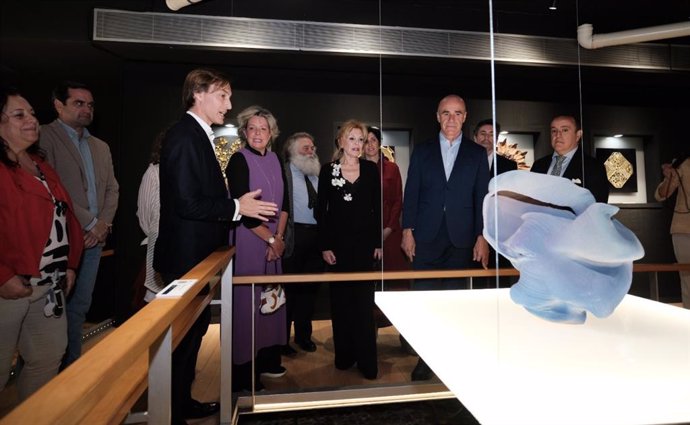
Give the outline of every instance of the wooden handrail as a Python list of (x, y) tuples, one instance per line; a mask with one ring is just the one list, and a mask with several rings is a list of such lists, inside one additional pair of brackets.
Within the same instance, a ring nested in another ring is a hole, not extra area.
[[(503, 268), (499, 269), (469, 269), (422, 271), (418, 270), (400, 271), (383, 271), (340, 273), (303, 274), (261, 275), (233, 276), (233, 285), (284, 283), (311, 283), (315, 282), (388, 280), (421, 279), (431, 279), (475, 277), (519, 276), (519, 271), (513, 268)], [(668, 263), (634, 263), (632, 272), (661, 272), (690, 271), (690, 264)]]
[[(188, 279), (197, 279), (197, 283), (178, 299), (155, 299), (83, 355), (80, 359), (54, 378), (0, 421), (1, 425), (20, 424), (73, 424), (83, 422), (93, 408), (100, 405), (99, 422), (108, 423), (112, 417), (130, 409), (125, 403), (133, 404), (136, 400), (131, 393), (131, 385), (117, 386), (119, 379), (126, 379), (126, 375), (135, 364), (141, 366), (142, 356), (148, 357), (148, 350), (167, 330), (180, 316), (186, 316), (184, 327), (188, 327), (212, 297), (207, 295), (202, 303), (195, 298), (208, 283), (215, 287), (218, 281), (213, 279), (219, 271), (225, 268), (234, 254), (234, 248), (224, 248), (213, 253), (181, 278)], [(103, 409), (103, 399), (113, 400), (109, 409)]]
[(690, 271), (690, 264), (680, 263), (634, 263), (633, 266), (633, 272), (669, 272)]

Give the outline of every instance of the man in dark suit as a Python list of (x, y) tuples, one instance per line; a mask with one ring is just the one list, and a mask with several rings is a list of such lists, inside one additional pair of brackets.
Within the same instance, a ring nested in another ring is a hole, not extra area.
[[(488, 245), (483, 236), (482, 202), (488, 188), (489, 173), (486, 164), (486, 150), (462, 135), (462, 127), (467, 115), (465, 101), (457, 95), (448, 95), (439, 102), (436, 116), (441, 128), (439, 135), (428, 141), (415, 147), (411, 157), (404, 194), (402, 226), (403, 234), (401, 247), (412, 263), (415, 270), (459, 269), (473, 267), (472, 259), (486, 268), (488, 261)], [(453, 289), (466, 288), (466, 281), (462, 279), (451, 279), (443, 281), (415, 281), (414, 289)], [(421, 358), (412, 374), (412, 380), (425, 380), (431, 378), (432, 372)]]
[[(474, 142), (478, 144), (486, 149), (488, 164), (490, 178), (494, 176), (494, 157), (493, 153), (495, 149), (495, 142), (493, 126), (493, 119), (485, 119), (476, 124), (473, 132)], [(517, 170), (517, 163), (497, 153), (496, 156), (496, 174), (501, 174), (508, 171)], [(496, 122), (496, 131), (500, 133), (500, 124)]]
[(607, 203), (609, 194), (609, 186), (604, 165), (593, 157), (583, 152), (582, 148), (579, 143), (582, 136), (582, 131), (575, 117), (566, 115), (556, 116), (552, 121), (550, 130), (551, 144), (554, 150), (554, 154), (537, 159), (532, 166), (531, 171), (544, 174), (557, 175), (571, 180), (575, 183), (589, 190), (593, 195), (596, 202)]
[[(160, 162), (160, 211), (159, 234), (154, 251), (154, 269), (158, 271), (166, 284), (180, 277), (218, 248), (228, 244), (229, 222), (239, 220), (239, 216), (248, 216), (266, 220), (263, 216), (275, 216), (276, 204), (256, 200), (260, 190), (248, 193), (238, 199), (229, 199), (226, 185), (218, 162), (214, 154), (212, 124), (222, 125), (227, 111), (231, 109), (231, 88), (228, 79), (216, 71), (196, 68), (187, 75), (183, 88), (183, 102), (187, 111), (177, 123), (169, 129), (163, 141)], [(184, 424), (186, 418), (198, 418), (213, 414), (219, 410), (218, 403), (201, 403), (191, 398), (191, 388), (195, 375), (195, 366), (202, 338), (210, 322), (210, 310), (208, 306), (192, 326), (173, 353), (172, 366), (172, 424)]]

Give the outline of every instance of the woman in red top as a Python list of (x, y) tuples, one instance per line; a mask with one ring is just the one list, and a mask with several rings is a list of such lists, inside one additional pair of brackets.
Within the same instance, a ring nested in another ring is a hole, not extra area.
[[(378, 166), (382, 190), (382, 222), (383, 252), (382, 267), (383, 271), (404, 270), (410, 269), (410, 265), (407, 261), (401, 248), (402, 235), (400, 222), (402, 203), (402, 181), (399, 167), (383, 155), (381, 151), (381, 144), (382, 136), (379, 127), (369, 126), (367, 138), (364, 147), (364, 154), (367, 160), (375, 162)], [(410, 288), (410, 282), (406, 280), (387, 281), (383, 290), (405, 290)], [(390, 326), (390, 322), (376, 306), (374, 312), (376, 325), (380, 328)]]
[(0, 247), (0, 362), (0, 390), (4, 389), (9, 376), (15, 351), (19, 352), (24, 362), (18, 381), (19, 398), (23, 400), (57, 374), (67, 343), (66, 318), (63, 313), (65, 297), (73, 285), (83, 246), (83, 234), (73, 211), (71, 201), (54, 170), (44, 161), (42, 153), (37, 144), (39, 125), (32, 108), (16, 89), (0, 87)]
[(382, 184), (382, 198), (383, 206), (382, 211), (383, 243), (383, 270), (404, 270), (409, 268), (408, 264), (400, 247), (402, 237), (400, 220), (402, 205), (402, 178), (397, 164), (388, 160), (381, 152), (380, 146), (381, 142), (381, 131), (378, 127), (369, 126), (367, 138), (364, 148), (364, 153), (367, 160), (377, 163)]

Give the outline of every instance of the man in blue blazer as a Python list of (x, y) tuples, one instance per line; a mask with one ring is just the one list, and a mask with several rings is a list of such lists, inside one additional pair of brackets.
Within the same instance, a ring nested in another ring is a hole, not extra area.
[[(576, 184), (589, 190), (597, 202), (604, 203), (608, 202), (610, 186), (607, 177), (604, 165), (595, 158), (583, 152), (580, 143), (582, 136), (582, 131), (576, 117), (569, 115), (563, 115), (554, 117), (551, 123), (550, 130), (551, 144), (554, 150), (552, 155), (545, 156), (535, 161), (531, 169), (532, 172), (556, 175), (569, 179)], [(559, 159), (562, 164), (558, 165)]]
[[(158, 271), (166, 284), (180, 277), (218, 248), (228, 244), (229, 228), (231, 221), (237, 221), (243, 215), (266, 220), (265, 216), (274, 216), (278, 205), (254, 199), (260, 195), (260, 190), (249, 192), (238, 199), (230, 199), (220, 166), (214, 154), (212, 124), (223, 125), (226, 113), (231, 109), (231, 89), (228, 79), (216, 71), (205, 69), (195, 69), (188, 74), (183, 85), (183, 102), (187, 111), (176, 124), (167, 131), (162, 144), (160, 163), (160, 210), (159, 233), (154, 252), (154, 269)], [(210, 322), (210, 308), (206, 307), (174, 351), (172, 361), (172, 425), (186, 424), (186, 418), (199, 418), (213, 414), (219, 410), (218, 403), (201, 403), (191, 398), (191, 387), (194, 379), (196, 362), (202, 338)]]
[[(440, 132), (438, 136), (415, 147), (411, 157), (404, 194), (402, 226), (403, 230), (402, 248), (412, 263), (415, 270), (435, 270), (473, 268), (473, 260), (486, 267), (488, 263), (488, 245), (483, 236), (482, 203), (488, 189), (489, 172), (486, 157), (486, 150), (474, 142), (471, 137), (463, 137), (462, 128), (467, 116), (465, 101), (457, 95), (448, 95), (440, 101), (436, 115), (440, 126)], [(457, 289), (466, 288), (466, 279), (450, 279), (441, 281), (415, 281), (414, 289)], [(412, 374), (412, 380), (427, 380), (433, 375), (421, 358)]]

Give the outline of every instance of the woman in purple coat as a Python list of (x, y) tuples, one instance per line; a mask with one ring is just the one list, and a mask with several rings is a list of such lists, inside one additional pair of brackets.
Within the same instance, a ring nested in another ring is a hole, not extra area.
[[(280, 215), (265, 222), (247, 217), (242, 218), (239, 225), (230, 232), (230, 244), (236, 246), (234, 275), (282, 274), (281, 258), (284, 250), (283, 234), (286, 226), (289, 207), (282, 166), (276, 154), (268, 149), (279, 133), (277, 122), (271, 112), (259, 106), (250, 106), (238, 114), (239, 134), (245, 146), (231, 157), (226, 171), (231, 197), (236, 199), (251, 190), (262, 189), (261, 200), (270, 201), (282, 206)], [(268, 288), (256, 285), (252, 299), (252, 286), (235, 286), (233, 294), (233, 390), (252, 390), (251, 361), (256, 359), (256, 391), (262, 388), (259, 376), (274, 378), (283, 376), (287, 371), (281, 364), (281, 348), (287, 341), (285, 307), (269, 312), (261, 309), (261, 293)], [(256, 352), (252, 352), (252, 303), (254, 303), (255, 343)]]

